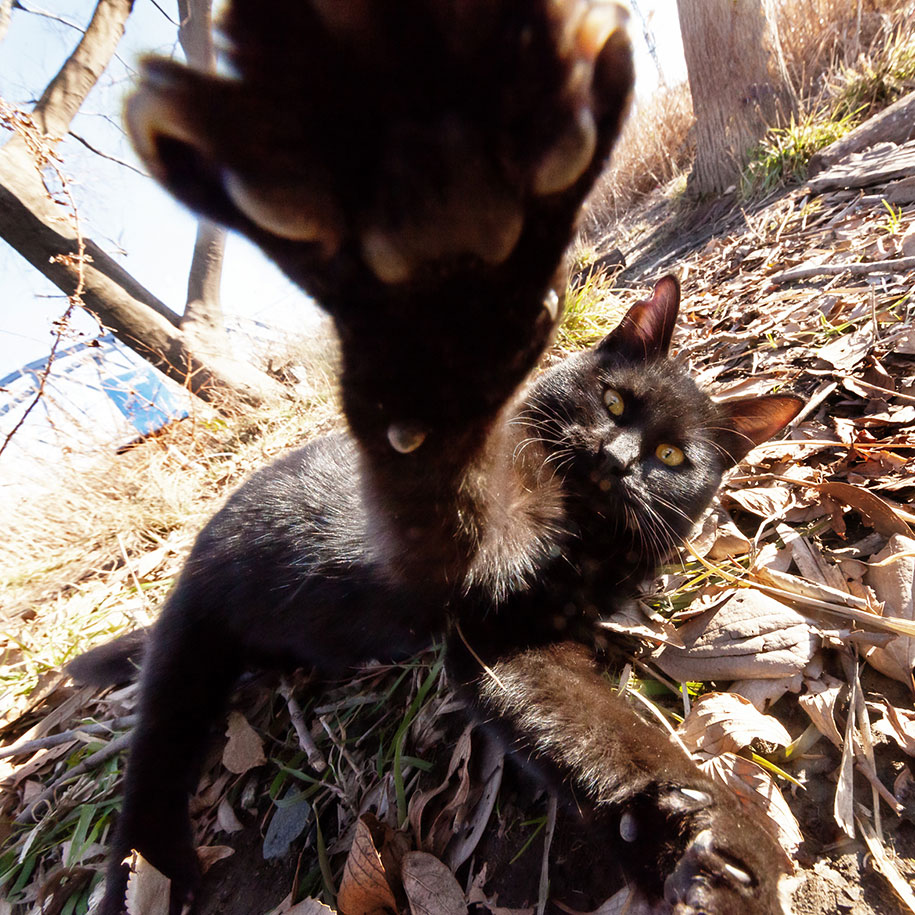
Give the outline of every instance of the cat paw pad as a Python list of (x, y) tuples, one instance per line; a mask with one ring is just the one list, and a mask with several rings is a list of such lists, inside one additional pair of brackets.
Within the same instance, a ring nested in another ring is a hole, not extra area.
[(458, 4), (436, 0), (410, 5), (312, 0), (284, 8), (281, 28), (252, 0), (233, 0), (225, 20), (231, 62), (238, 78), (201, 74), (160, 58), (145, 62), (140, 90), (128, 101), (127, 124), (136, 149), (155, 175), (194, 208), (234, 224), (263, 244), (271, 239), (307, 244), (315, 272), (339, 254), (360, 260), (383, 285), (407, 284), (429, 265), (469, 260), (482, 266), (502, 265), (515, 250), (531, 215), (531, 200), (573, 191), (576, 205), (588, 188), (579, 179), (595, 173), (615, 137), (631, 86), (632, 71), (623, 6), (613, 0), (542, 0), (523, 4), (496, 2)]

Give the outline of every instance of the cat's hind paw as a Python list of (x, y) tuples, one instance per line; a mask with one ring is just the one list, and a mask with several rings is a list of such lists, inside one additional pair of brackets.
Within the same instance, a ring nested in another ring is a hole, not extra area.
[[(663, 787), (649, 806), (643, 798), (622, 812), (619, 822), (619, 832), (624, 844), (641, 860), (632, 864), (632, 872), (641, 873), (644, 885), (662, 897), (658, 902), (658, 911), (675, 915), (784, 915), (788, 912), (781, 885), (790, 865), (774, 841), (748, 813), (741, 811), (727, 789), (712, 782), (704, 782), (701, 787)], [(659, 880), (654, 884), (653, 865), (659, 868)]]

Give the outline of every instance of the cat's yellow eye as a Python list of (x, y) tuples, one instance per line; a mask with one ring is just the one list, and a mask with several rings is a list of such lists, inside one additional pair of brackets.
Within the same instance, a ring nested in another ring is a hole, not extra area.
[(662, 444), (657, 447), (655, 454), (666, 466), (674, 467), (681, 465), (685, 459), (685, 453), (679, 448), (669, 444)]
[(604, 402), (612, 416), (621, 416), (624, 410), (624, 403), (620, 393), (611, 388), (607, 388), (603, 395)]

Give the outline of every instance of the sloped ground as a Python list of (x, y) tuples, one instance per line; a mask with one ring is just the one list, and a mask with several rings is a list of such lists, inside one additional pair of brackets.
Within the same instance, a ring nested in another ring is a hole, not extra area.
[[(915, 203), (886, 208), (884, 186), (812, 194), (799, 187), (746, 211), (722, 208), (667, 222), (668, 207), (644, 208), (652, 218), (629, 233), (624, 252), (631, 263), (617, 297), (628, 305), (667, 269), (681, 273), (685, 293), (675, 344), (704, 383), (726, 397), (785, 389), (803, 394), (808, 404), (784, 440), (759, 447), (729, 480), (714, 511), (649, 602), (657, 613), (617, 623), (620, 643), (632, 656), (630, 688), (638, 686), (674, 723), (690, 707), (679, 736), (710, 767), (733, 781), (752, 816), (765, 817), (802, 870), (795, 902), (798, 913), (897, 913), (915, 875), (915, 716), (911, 673), (915, 656), (913, 465), (915, 444), (915, 268), (887, 266), (866, 274), (858, 267), (786, 281), (789, 268), (894, 261), (915, 255)], [(592, 912), (623, 885), (611, 861), (588, 844), (587, 828), (565, 822), (477, 731), (465, 731), (441, 673), (441, 654), (431, 653), (400, 669), (370, 669), (346, 684), (283, 684), (253, 680), (240, 692), (225, 739), (218, 741), (193, 809), (211, 862), (201, 908), (216, 913), (290, 911), (290, 896), (320, 896), (344, 909), (384, 912), (405, 905), (449, 915), (472, 901), (478, 912), (529, 912), (549, 890), (548, 912)], [(136, 694), (133, 687), (98, 695), (50, 672), (32, 698), (8, 715), (2, 730), (3, 815), (21, 819), (0, 862), (11, 912), (82, 912), (102, 856), (121, 770), (116, 759)], [(172, 577), (178, 560), (126, 564), (138, 591)], [(704, 680), (701, 698), (677, 684)], [(744, 699), (717, 692), (730, 684)], [(617, 911), (622, 895), (599, 911)], [(424, 892), (437, 886), (432, 909)], [(316, 903), (295, 912), (327, 911)], [(156, 911), (137, 902), (136, 915)]]

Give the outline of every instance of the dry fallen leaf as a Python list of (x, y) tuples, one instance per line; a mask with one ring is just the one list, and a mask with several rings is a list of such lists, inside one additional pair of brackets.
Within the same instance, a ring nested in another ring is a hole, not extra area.
[(496, 804), (504, 770), (505, 751), (501, 742), (488, 735), (482, 730), (477, 732), (483, 740), (482, 750), (477, 759), (478, 770), (476, 781), (481, 789), (473, 795), (477, 798), (471, 809), (465, 809), (462, 813), (463, 830), (457, 834), (447, 848), (445, 858), (450, 868), (457, 870), (473, 853), (482, 837)]
[(915, 913), (915, 894), (909, 881), (901, 872), (883, 843), (866, 820), (856, 819), (863, 838), (878, 870), (888, 881), (899, 898), (910, 912)]
[(586, 912), (572, 909), (563, 905), (562, 910), (570, 915), (656, 915), (658, 908), (636, 889), (631, 887), (624, 887), (602, 903), (598, 908)]
[(882, 498), (869, 490), (842, 481), (831, 481), (818, 484), (816, 488), (817, 492), (857, 510), (865, 522), (887, 537), (897, 534), (911, 536), (911, 528), (893, 508)]
[[(408, 817), (418, 846), (442, 853), (453, 833), (453, 829), (442, 834), (442, 830), (437, 828), (438, 814), (428, 829), (423, 829), (423, 816), (429, 804), (450, 789), (454, 792), (449, 807), (457, 801), (458, 805), (469, 795), (470, 783), (468, 766), (471, 753), (473, 724), (468, 724), (456, 742), (444, 780), (437, 786), (427, 791), (416, 791), (411, 799), (408, 811)], [(457, 785), (452, 788), (452, 781), (457, 773)]]
[(218, 806), (217, 813), (217, 823), (220, 830), (231, 834), (243, 830), (243, 825), (238, 819), (227, 797), (223, 797)]
[(915, 756), (915, 711), (896, 708), (884, 698), (885, 717), (872, 725), (873, 730), (892, 738), (908, 756)]
[(734, 753), (749, 745), (756, 739), (786, 747), (791, 741), (791, 736), (780, 722), (773, 717), (759, 712), (749, 700), (729, 692), (703, 694), (694, 702), (690, 711), (678, 729), (682, 741), (693, 753), (700, 750), (711, 755), (719, 755), (726, 752)]
[(275, 801), (275, 809), (269, 823), (263, 844), (263, 858), (268, 859), (280, 857), (286, 854), (290, 846), (314, 819), (312, 807), (298, 787), (290, 786), (282, 798)]
[(405, 854), (402, 864), (402, 874), (404, 889), (408, 899), (412, 915), (466, 915), (467, 909), (463, 891), (452, 873), (445, 864), (430, 854), (419, 850)]
[(687, 648), (664, 647), (655, 659), (662, 671), (678, 681), (720, 679), (769, 679), (789, 677), (802, 672), (819, 649), (820, 639), (818, 632), (807, 618), (784, 604), (755, 590), (740, 589), (718, 609), (690, 620), (677, 629)]
[(371, 830), (364, 817), (358, 821), (354, 840), (345, 865), (337, 901), (341, 915), (390, 915), (397, 912), (396, 901), (386, 878), (386, 872), (373, 839)]
[(772, 777), (756, 763), (741, 756), (727, 753), (699, 764), (701, 770), (723, 782), (736, 794), (738, 799), (750, 815), (756, 815), (760, 825), (772, 835), (785, 853), (784, 862), (793, 871), (794, 863), (790, 858), (803, 842), (803, 836), (797, 821)]
[(726, 500), (736, 503), (746, 510), (763, 518), (770, 519), (783, 516), (785, 512), (796, 503), (792, 491), (788, 486), (773, 485), (765, 487), (761, 486), (750, 488), (729, 490), (723, 495)]
[(170, 879), (164, 875), (138, 854), (134, 853), (131, 857), (133, 861), (128, 879), (126, 894), (126, 903), (127, 915), (168, 915), (169, 909)]
[(816, 351), (818, 357), (830, 363), (837, 369), (844, 372), (850, 371), (863, 361), (872, 350), (874, 346), (874, 328), (869, 320), (856, 329), (852, 333), (840, 335), (833, 340)]
[(200, 864), (202, 873), (206, 874), (214, 864), (231, 856), (235, 853), (235, 849), (229, 846), (216, 845), (214, 846), (201, 846), (196, 849), (197, 858)]
[(731, 557), (744, 555), (750, 551), (751, 543), (738, 528), (730, 516), (717, 502), (709, 510), (694, 528), (688, 538), (693, 551), (700, 556), (707, 556), (714, 561)]
[(297, 903), (293, 903), (293, 893), (291, 893), (278, 905), (264, 915), (336, 915), (336, 910), (313, 898), (306, 898)]
[(301, 901), (290, 908), (285, 910), (281, 915), (335, 915), (335, 910), (315, 899), (310, 898)]
[(751, 702), (755, 708), (762, 712), (778, 701), (786, 692), (798, 693), (802, 687), (803, 677), (800, 673), (790, 677), (775, 679), (756, 679), (740, 680), (732, 682), (729, 687), (729, 692), (740, 695)]
[(855, 723), (857, 677), (850, 684), (852, 692), (850, 697), (837, 784), (833, 808), (834, 819), (845, 834), (851, 838), (855, 838), (854, 821), (854, 767)]
[(842, 737), (835, 724), (835, 711), (836, 705), (845, 686), (844, 682), (828, 675), (824, 674), (821, 680), (806, 681), (807, 693), (798, 697), (799, 703), (819, 731), (825, 736), (837, 747), (842, 747)]
[[(865, 577), (865, 581), (874, 591), (878, 599), (884, 603), (884, 615), (915, 621), (915, 555), (898, 555), (904, 553), (915, 554), (915, 540), (907, 536), (893, 535), (883, 550), (872, 558), (872, 562), (877, 563), (890, 560), (886, 565), (871, 566)], [(912, 672), (915, 661), (915, 636), (898, 635), (884, 647), (874, 648), (865, 655), (869, 663), (886, 675), (913, 687)]]
[(225, 768), (236, 774), (242, 774), (266, 762), (266, 758), (263, 751), (263, 743), (260, 737), (240, 712), (232, 711), (229, 716), (226, 734), (228, 740), (223, 753), (222, 761)]

